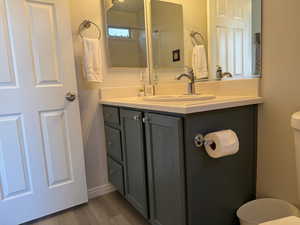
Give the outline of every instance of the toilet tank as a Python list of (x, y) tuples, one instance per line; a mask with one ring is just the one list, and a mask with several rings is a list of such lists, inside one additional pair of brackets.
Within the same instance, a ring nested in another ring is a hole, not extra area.
[(297, 112), (292, 115), (291, 121), (291, 125), (294, 130), (294, 136), (295, 150), (295, 154), (297, 174), (297, 178), (298, 182), (297, 181), (298, 187), (298, 197), (300, 200), (300, 112)]

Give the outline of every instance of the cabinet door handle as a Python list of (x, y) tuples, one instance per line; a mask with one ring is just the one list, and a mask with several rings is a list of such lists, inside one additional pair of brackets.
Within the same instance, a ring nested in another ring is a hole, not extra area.
[(139, 121), (140, 120), (140, 116), (138, 115), (137, 115), (132, 118), (136, 121)]
[(150, 118), (148, 117), (144, 117), (143, 119), (143, 123), (150, 123)]

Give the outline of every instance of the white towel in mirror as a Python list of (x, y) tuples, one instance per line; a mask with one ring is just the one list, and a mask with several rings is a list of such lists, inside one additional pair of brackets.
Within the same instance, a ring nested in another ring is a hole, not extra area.
[(207, 63), (206, 50), (204, 45), (196, 45), (198, 46), (194, 46), (193, 50), (192, 59), (192, 63), (194, 74), (196, 79), (203, 79), (208, 78), (208, 67)]
[(97, 39), (95, 39), (83, 38), (84, 56), (84, 73), (84, 77), (87, 81), (96, 82), (103, 82), (102, 63), (101, 52), (100, 41)]

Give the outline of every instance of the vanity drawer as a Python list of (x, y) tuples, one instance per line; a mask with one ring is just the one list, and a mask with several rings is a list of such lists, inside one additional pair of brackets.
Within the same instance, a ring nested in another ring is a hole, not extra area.
[(104, 121), (110, 123), (119, 125), (120, 123), (119, 113), (119, 109), (115, 107), (105, 106), (103, 108)]
[(124, 195), (124, 182), (123, 167), (115, 161), (109, 157), (108, 158), (108, 174), (109, 182), (114, 185), (121, 194)]
[(107, 152), (109, 156), (120, 162), (122, 162), (122, 152), (121, 137), (121, 133), (119, 130), (112, 128), (108, 126), (105, 126), (106, 140)]

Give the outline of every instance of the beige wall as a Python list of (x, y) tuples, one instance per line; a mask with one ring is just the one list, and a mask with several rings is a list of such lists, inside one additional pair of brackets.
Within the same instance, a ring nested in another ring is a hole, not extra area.
[[(108, 183), (107, 178), (106, 155), (102, 110), (98, 105), (99, 95), (99, 89), (105, 87), (132, 86), (137, 86), (141, 85), (140, 77), (146, 74), (144, 70), (111, 70), (105, 67), (104, 70), (104, 83), (97, 85), (88, 83), (82, 79), (82, 69), (81, 65), (82, 61), (82, 45), (81, 40), (78, 35), (78, 27), (81, 22), (86, 19), (92, 20), (101, 27), (103, 23), (101, 0), (70, 0), (72, 21), (72, 27), (74, 42), (76, 65), (80, 102), (81, 115), (85, 155), (88, 189), (99, 187)], [(105, 56), (104, 59), (104, 65), (106, 65)], [(93, 37), (93, 34), (86, 34)]]
[(263, 69), (262, 94), (265, 99), (265, 103), (261, 111), (260, 127), (258, 161), (258, 196), (269, 196), (283, 199), (299, 205), (300, 202), (297, 197), (296, 180), (295, 155), (293, 140), (293, 133), (290, 127), (290, 117), (293, 112), (300, 110), (300, 73), (298, 69), (300, 57), (299, 53), (300, 51), (300, 28), (299, 24), (300, 18), (300, 0), (263, 0)]

